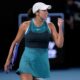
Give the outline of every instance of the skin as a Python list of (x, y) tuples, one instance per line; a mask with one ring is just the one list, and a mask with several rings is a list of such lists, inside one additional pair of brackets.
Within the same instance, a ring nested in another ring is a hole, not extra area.
[[(28, 27), (30, 23), (30, 21), (27, 21), (23, 22), (20, 26), (17, 34), (11, 45), (10, 50), (9, 48), (9, 53), (5, 64), (4, 67), (4, 71), (7, 71), (8, 70), (8, 66), (9, 66), (12, 55), (12, 52), (14, 47), (16, 43), (20, 43), (22, 39), (24, 36), (25, 32)], [(57, 24), (58, 22), (59, 33), (57, 32), (55, 27), (53, 23), (52, 22), (48, 24), (49, 27), (51, 31), (52, 37), (53, 37), (56, 44), (58, 48), (64, 47), (63, 46), (64, 40), (62, 28), (63, 22), (63, 20), (59, 18)], [(35, 13), (36, 15), (36, 17), (34, 19), (34, 24), (38, 27), (43, 24), (43, 20), (45, 20), (46, 19), (48, 15), (48, 11), (46, 10), (41, 10)], [(34, 77), (30, 74), (22, 74), (24, 73), (20, 74), (20, 76), (21, 80), (38, 80), (36, 78), (32, 78)]]

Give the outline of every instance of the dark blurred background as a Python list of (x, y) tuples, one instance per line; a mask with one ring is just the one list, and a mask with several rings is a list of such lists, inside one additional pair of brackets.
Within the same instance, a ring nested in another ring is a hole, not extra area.
[[(80, 67), (80, 51), (79, 47), (80, 43), (80, 37), (79, 39), (80, 29), (80, 1), (78, 0), (5, 0), (1, 1), (0, 2), (0, 69), (3, 69), (4, 64), (6, 60), (10, 46), (17, 33), (18, 29), (18, 15), (21, 13), (27, 13), (28, 9), (31, 8), (34, 3), (39, 1), (44, 2), (47, 4), (51, 4), (53, 8), (50, 11), (50, 13), (63, 13), (64, 15), (64, 39), (65, 39), (63, 48), (61, 49), (56, 49), (59, 51), (57, 55), (58, 55), (58, 57), (54, 59), (50, 59), (51, 70), (52, 69), (61, 69), (73, 67)], [(19, 50), (19, 54), (16, 61), (14, 68), (15, 70), (18, 66), (19, 62), (21, 56), (24, 49), (24, 39), (23, 39), (20, 45)]]

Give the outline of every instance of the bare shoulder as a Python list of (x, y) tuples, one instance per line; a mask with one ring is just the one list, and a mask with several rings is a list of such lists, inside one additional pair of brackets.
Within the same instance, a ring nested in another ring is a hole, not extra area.
[(20, 25), (20, 29), (24, 30), (24, 32), (29, 25), (30, 23), (30, 21), (25, 21), (21, 23), (23, 24)]
[(53, 31), (55, 27), (55, 25), (51, 22), (49, 23), (48, 24), (48, 25), (51, 31)]

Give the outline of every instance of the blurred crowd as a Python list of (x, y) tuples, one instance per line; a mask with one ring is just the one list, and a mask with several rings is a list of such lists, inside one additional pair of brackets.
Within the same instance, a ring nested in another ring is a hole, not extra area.
[[(70, 60), (66, 62), (74, 63), (73, 64), (75, 63), (78, 64), (79, 56), (79, 47), (78, 47), (80, 44), (79, 36), (80, 32), (80, 1), (78, 0), (68, 0), (66, 1), (65, 10), (65, 14), (64, 12), (65, 16), (65, 43), (66, 55), (64, 56), (68, 56), (65, 58), (69, 57), (68, 58), (67, 60)], [(72, 62), (71, 60), (72, 58)]]

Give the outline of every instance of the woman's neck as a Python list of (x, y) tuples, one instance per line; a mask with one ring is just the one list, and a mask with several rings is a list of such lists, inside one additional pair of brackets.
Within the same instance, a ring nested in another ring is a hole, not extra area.
[(35, 17), (34, 19), (34, 23), (37, 27), (42, 25), (44, 21), (45, 20), (40, 19), (39, 17)]

